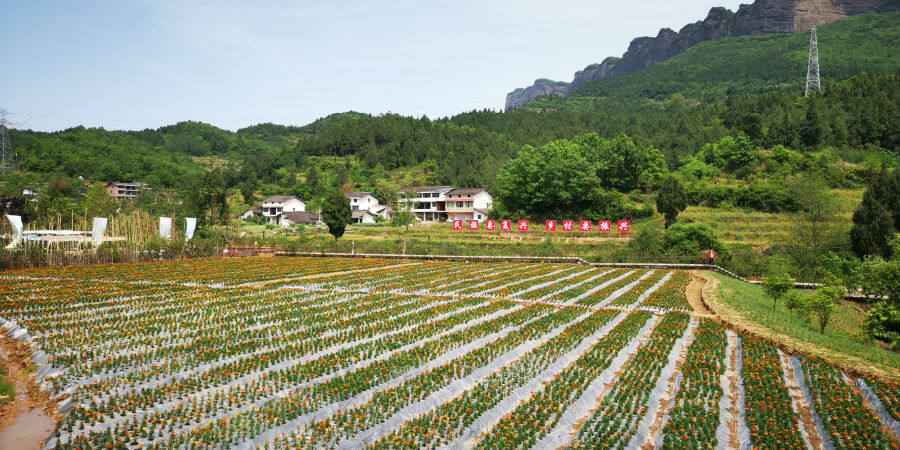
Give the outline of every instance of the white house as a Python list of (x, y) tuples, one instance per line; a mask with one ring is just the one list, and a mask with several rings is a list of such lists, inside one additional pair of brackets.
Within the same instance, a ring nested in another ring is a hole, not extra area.
[(373, 207), (379, 205), (379, 201), (369, 192), (352, 192), (344, 194), (350, 199), (350, 206), (352, 211), (363, 210), (369, 210)]
[(351, 223), (363, 223), (372, 224), (376, 223), (375, 216), (367, 210), (355, 210), (351, 212)]
[(410, 212), (414, 214), (419, 220), (426, 221), (443, 221), (447, 220), (447, 212), (445, 209), (446, 194), (454, 189), (450, 186), (431, 186), (427, 187), (415, 187), (403, 189), (400, 193), (398, 202), (402, 205), (410, 204)]
[(446, 193), (446, 211), (448, 220), (462, 219), (463, 220), (483, 220), (487, 219), (488, 214), (492, 207), (492, 195), (486, 190), (482, 188), (456, 188)]
[(289, 212), (301, 212), (305, 211), (305, 202), (294, 196), (273, 196), (264, 200), (261, 206), (263, 214), (269, 224), (279, 225), (281, 222), (282, 214)]
[(262, 215), (262, 211), (260, 208), (256, 207), (251, 207), (241, 214), (240, 217), (243, 220), (248, 219), (246, 218)]
[(370, 208), (369, 211), (373, 215), (382, 217), (385, 220), (391, 220), (391, 208), (387, 206), (381, 205), (377, 205)]

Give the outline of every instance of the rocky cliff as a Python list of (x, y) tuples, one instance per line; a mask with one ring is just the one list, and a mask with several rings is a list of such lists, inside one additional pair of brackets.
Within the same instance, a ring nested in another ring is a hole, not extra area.
[(594, 79), (619, 76), (638, 71), (682, 53), (688, 48), (701, 42), (718, 39), (723, 37), (807, 31), (814, 25), (832, 22), (852, 15), (866, 12), (897, 9), (896, 2), (886, 2), (882, 0), (756, 0), (753, 4), (740, 6), (736, 12), (720, 7), (712, 8), (705, 19), (685, 26), (677, 32), (667, 28), (660, 30), (656, 37), (640, 37), (633, 40), (621, 58), (610, 57), (598, 64), (593, 64), (576, 73), (571, 83), (540, 79), (528, 88), (520, 88), (508, 94), (506, 100), (506, 109), (521, 106), (537, 96), (552, 94), (565, 95), (577, 87)]

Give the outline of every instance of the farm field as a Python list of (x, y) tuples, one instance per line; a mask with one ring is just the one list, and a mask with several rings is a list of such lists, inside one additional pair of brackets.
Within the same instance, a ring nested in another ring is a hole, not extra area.
[(712, 316), (693, 311), (685, 291), (693, 276), (683, 271), (612, 268), (579, 264), (427, 261), (349, 258), (275, 258), (211, 259), (21, 270), (0, 273), (0, 324), (16, 339), (34, 343), (34, 372), (58, 410), (56, 431), (46, 446), (63, 449), (108, 448), (578, 448), (900, 448), (900, 381), (848, 372), (810, 355), (787, 355), (767, 341), (729, 329)]

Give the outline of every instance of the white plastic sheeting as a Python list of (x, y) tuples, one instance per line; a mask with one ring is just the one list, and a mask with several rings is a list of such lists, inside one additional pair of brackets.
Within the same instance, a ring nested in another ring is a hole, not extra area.
[[(401, 426), (404, 422), (429, 411), (463, 393), (506, 365), (518, 359), (557, 336), (573, 323), (585, 318), (589, 310), (572, 321), (560, 325), (538, 338), (526, 341), (513, 349), (499, 356), (486, 365), (475, 370), (465, 377), (457, 379), (420, 401), (406, 406), (387, 420), (339, 443), (341, 448), (360, 448)], [(375, 392), (387, 388), (378, 386), (369, 390), (368, 398), (357, 398), (331, 405), (314, 413), (316, 419), (325, 418), (351, 405), (365, 403)], [(398, 385), (404, 380), (445, 364), (464, 355), (469, 351), (452, 357), (441, 357), (415, 369), (387, 387)], [(296, 429), (299, 424), (295, 421), (272, 431), (273, 436)], [(490, 341), (501, 338), (526, 324), (496, 334)], [(264, 445), (267, 436), (261, 436), (253, 440), (253, 444)], [(469, 349), (471, 351), (490, 342), (485, 341), (476, 347)], [(529, 321), (529, 323), (544, 316), (540, 316)]]
[(556, 425), (549, 433), (536, 443), (535, 448), (542, 449), (554, 449), (563, 443), (569, 443), (578, 431), (575, 425), (590, 417), (592, 410), (596, 407), (601, 395), (608, 390), (608, 385), (612, 383), (623, 367), (638, 350), (649, 338), (651, 333), (661, 319), (660, 316), (653, 315), (623, 349), (622, 348), (610, 362), (609, 366), (596, 377), (582, 393), (580, 397), (569, 406), (558, 419)]
[(559, 283), (584, 274), (593, 271), (598, 270), (592, 267), (588, 267), (586, 270), (576, 271), (572, 273), (561, 278), (557, 278), (541, 283), (536, 284), (529, 287), (523, 290), (516, 292), (513, 297), (515, 298), (519, 298), (519, 295), (535, 290), (540, 289), (553, 284)]
[[(372, 358), (361, 360), (349, 366), (290, 387), (280, 392), (246, 404), (235, 410), (220, 410), (215, 418), (231, 416), (238, 412), (242, 413), (260, 405), (273, 398), (286, 396), (290, 392), (337, 377), (366, 366), (374, 362), (386, 359), (399, 352), (405, 351), (470, 326), (476, 325), (522, 309), (524, 306), (518, 305), (488, 315), (482, 316), (444, 331), (390, 351), (382, 353)], [(396, 329), (360, 340), (342, 343), (296, 358), (277, 362), (261, 370), (251, 372), (221, 385), (194, 392), (189, 395), (194, 399), (200, 399), (252, 381), (267, 373), (289, 368), (344, 349), (369, 342), (403, 332)], [(150, 413), (163, 412), (173, 408), (184, 400), (177, 398), (168, 402), (158, 403), (147, 409), (138, 411), (131, 415), (108, 419), (104, 422), (87, 427), (85, 431), (100, 431), (110, 428), (119, 422), (129, 420), (133, 417), (141, 418)], [(205, 364), (186, 371), (177, 373), (140, 385), (140, 388), (153, 387), (190, 375), (195, 376), (199, 373), (224, 364), (223, 360), (234, 361), (248, 354), (223, 359), (215, 363)], [(458, 314), (485, 305), (479, 304), (448, 312), (432, 318), (429, 322), (440, 320), (450, 315)], [(457, 352), (458, 348), (449, 352)]]
[(559, 295), (565, 292), (587, 283), (593, 282), (594, 281), (605, 276), (613, 271), (615, 269), (609, 269), (579, 282), (568, 285), (558, 291), (552, 292), (544, 296), (537, 299), (537, 301), (541, 301), (546, 300), (554, 296)]
[[(397, 377), (386, 381), (345, 400), (332, 403), (310, 413), (305, 414), (283, 425), (270, 429), (251, 440), (247, 442), (247, 446), (262, 443), (284, 433), (290, 433), (313, 421), (324, 419), (333, 415), (340, 411), (350, 409), (358, 405), (362, 405), (370, 401), (377, 392), (395, 387), (408, 380), (451, 361), (477, 348), (495, 340), (500, 339), (515, 331), (527, 326), (536, 321), (547, 316), (547, 314), (541, 314), (524, 322), (520, 325), (509, 327), (482, 338), (466, 347), (467, 351), (456, 358), (451, 358), (452, 353), (457, 355), (459, 351), (449, 352), (418, 367), (411, 369)], [(570, 322), (562, 326), (563, 328), (571, 324)], [(577, 317), (575, 321), (579, 320), (583, 317)], [(527, 345), (527, 341), (521, 345)], [(502, 354), (499, 358), (503, 358)]]
[(619, 276), (605, 282), (565, 302), (565, 304), (570, 305), (574, 304), (581, 300), (610, 285), (621, 280), (634, 273), (634, 269), (626, 272)]
[(800, 415), (800, 410), (801, 406), (798, 402), (802, 401), (795, 397), (802, 397), (799, 386), (794, 382), (788, 374), (793, 373), (793, 369), (790, 365), (787, 355), (783, 353), (780, 349), (776, 349), (780, 360), (782, 371), (782, 377), (784, 382), (788, 389), (791, 400), (792, 410), (798, 415), (797, 420), (797, 425), (806, 447), (809, 450), (813, 450), (810, 438), (810, 432), (816, 432), (816, 430), (807, 430)]
[(102, 242), (105, 231), (107, 227), (108, 222), (108, 218), (93, 217), (92, 241), (94, 246), (99, 246)]
[(184, 237), (185, 241), (190, 241), (192, 238), (196, 229), (197, 219), (188, 216), (185, 220), (186, 224)]
[(871, 387), (861, 378), (857, 378), (855, 383), (865, 397), (872, 409), (877, 415), (884, 426), (892, 430), (895, 436), (900, 437), (900, 422), (893, 418)]
[(481, 435), (489, 431), (500, 421), (502, 417), (512, 412), (520, 403), (529, 399), (543, 388), (545, 383), (552, 379), (593, 347), (626, 318), (628, 314), (619, 314), (580, 342), (578, 346), (567, 352), (549, 365), (541, 372), (526, 383), (515, 390), (493, 407), (487, 410), (471, 424), (453, 441), (443, 448), (473, 448)]
[(631, 290), (638, 284), (645, 279), (649, 277), (656, 271), (650, 270), (645, 273), (632, 282), (618, 289), (608, 296), (603, 300), (595, 305), (595, 307), (604, 307), (625, 293)]
[(812, 421), (816, 426), (818, 434), (822, 442), (822, 445), (825, 450), (832, 450), (835, 448), (831, 438), (830, 434), (826, 429), (824, 423), (818, 414), (810, 391), (806, 383), (806, 379), (802, 367), (801, 363), (797, 358), (792, 356), (789, 361), (794, 372), (794, 377), (801, 391), (810, 410)]
[[(745, 398), (745, 392), (741, 374), (742, 366), (742, 346), (741, 339), (729, 328), (726, 332), (728, 339), (728, 345), (725, 356), (726, 360), (726, 369), (720, 377), (720, 382), (723, 388), (724, 394), (720, 399), (719, 425), (716, 432), (718, 442), (717, 449), (729, 449), (731, 438), (729, 424), (732, 420), (737, 422), (737, 435), (738, 445), (741, 450), (751, 449), (752, 445), (749, 430), (746, 423)], [(737, 381), (737, 392), (731, 392), (730, 377), (735, 377)], [(735, 355), (736, 364), (733, 369), (730, 363), (731, 355)], [(730, 410), (733, 405), (737, 412), (733, 418)]]
[(654, 292), (662, 286), (673, 276), (674, 272), (670, 271), (664, 276), (656, 283), (644, 292), (637, 298), (635, 302), (625, 307), (629, 311), (633, 310), (642, 302)]
[[(682, 336), (675, 342), (668, 356), (667, 364), (663, 367), (646, 404), (647, 408), (635, 434), (626, 448), (631, 449), (638, 449), (655, 437), (650, 435), (650, 428), (660, 411), (662, 400), (667, 400), (667, 411), (671, 406), (671, 400), (677, 392), (679, 382), (673, 379), (677, 369), (679, 377), (681, 373), (679, 366), (686, 356), (686, 350), (694, 341), (696, 330), (699, 324), (699, 320), (692, 317)], [(664, 436), (661, 428), (658, 437)], [(668, 279), (671, 273), (663, 279)]]
[(172, 218), (168, 217), (159, 217), (159, 236), (164, 239), (171, 239), (172, 222)]
[(16, 215), (11, 215), (7, 214), (6, 216), (12, 227), (14, 232), (14, 236), (13, 239), (7, 247), (9, 249), (15, 248), (22, 241), (23, 237), (23, 224), (20, 216)]

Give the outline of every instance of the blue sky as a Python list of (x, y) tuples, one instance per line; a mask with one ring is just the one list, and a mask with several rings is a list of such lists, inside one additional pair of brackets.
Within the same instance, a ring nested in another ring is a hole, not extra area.
[(721, 6), (734, 10), (740, 2), (719, 0), (569, 1), (560, 2), (484, 0), (462, 1), (258, 1), (48, 1), (7, 1), (0, 16), (0, 41), (5, 49), (0, 67), (0, 105), (13, 113), (12, 121), (28, 120), (26, 128), (48, 131), (80, 125), (120, 129), (152, 128), (185, 120), (198, 120), (232, 130), (257, 123), (304, 124), (331, 113), (352, 110), (377, 114), (387, 112), (436, 118), (474, 109), (502, 109), (506, 93), (542, 77), (571, 81), (574, 72), (607, 56), (620, 56), (634, 36), (655, 35), (661, 26), (675, 29), (705, 17), (710, 7)]

